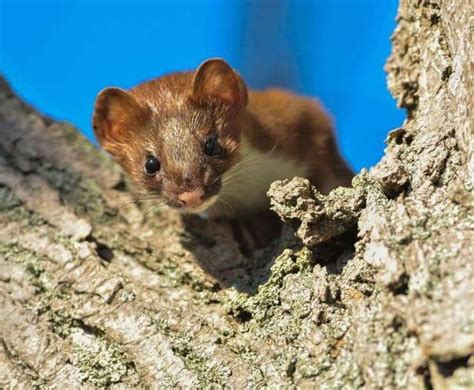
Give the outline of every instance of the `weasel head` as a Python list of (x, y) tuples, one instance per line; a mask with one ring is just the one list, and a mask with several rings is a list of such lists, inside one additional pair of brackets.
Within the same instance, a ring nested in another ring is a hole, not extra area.
[(113, 87), (102, 90), (96, 100), (93, 118), (94, 132), (101, 146), (119, 162), (139, 191), (149, 198), (154, 196), (163, 203), (186, 212), (202, 212), (217, 201), (223, 183), (223, 175), (240, 161), (239, 149), (243, 124), (243, 113), (247, 104), (247, 89), (240, 76), (222, 59), (211, 59), (202, 63), (196, 71), (171, 74), (139, 85), (128, 91)]

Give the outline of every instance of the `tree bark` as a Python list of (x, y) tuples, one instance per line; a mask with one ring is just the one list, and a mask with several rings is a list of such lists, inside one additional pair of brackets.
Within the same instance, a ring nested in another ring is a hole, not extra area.
[(474, 268), (472, 68), (469, 23), (469, 0), (401, 0), (392, 53), (387, 63), (388, 85), (399, 106), (408, 109), (405, 124), (388, 134), (385, 156), (377, 166), (356, 176), (351, 189), (337, 189), (327, 196), (320, 195), (303, 179), (273, 183), (270, 192), (274, 209), (288, 223), (280, 239), (247, 258), (240, 253), (229, 226), (154, 208), (152, 204), (135, 202), (118, 167), (67, 124), (46, 119), (14, 95), (3, 80), (0, 85), (0, 380), (1, 388), (155, 387), (310, 388), (455, 388), (474, 388)]

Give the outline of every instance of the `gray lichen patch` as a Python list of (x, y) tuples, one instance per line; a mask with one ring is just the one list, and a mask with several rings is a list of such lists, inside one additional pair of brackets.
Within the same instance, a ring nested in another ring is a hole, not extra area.
[(44, 265), (47, 261), (47, 258), (31, 250), (29, 250), (16, 243), (8, 243), (0, 241), (0, 255), (3, 260), (7, 262), (13, 262), (22, 265), (31, 282), (39, 291), (44, 291), (42, 276), (45, 271)]
[(0, 184), (0, 211), (2, 211), (3, 212), (16, 207), (18, 206), (22, 203), (7, 186), (3, 185)]
[(306, 248), (303, 248), (298, 251), (287, 249), (282, 252), (275, 260), (270, 269), (270, 274), (268, 280), (259, 286), (256, 294), (252, 296), (242, 293), (232, 292), (227, 304), (231, 313), (242, 321), (247, 321), (253, 318), (258, 321), (264, 321), (267, 317), (271, 315), (270, 308), (281, 303), (279, 294), (286, 275), (293, 273), (302, 274), (305, 272), (310, 272), (314, 260), (310, 251)]
[(73, 335), (72, 363), (79, 369), (79, 381), (102, 387), (107, 387), (116, 383), (125, 383), (129, 385), (137, 385), (139, 382), (138, 374), (133, 363), (128, 360), (124, 352), (115, 344), (106, 340), (99, 338), (78, 333)]
[[(218, 386), (225, 386), (228, 382), (229, 378), (232, 374), (232, 370), (227, 365), (215, 358), (206, 351), (210, 349), (210, 346), (196, 348), (195, 343), (195, 336), (191, 333), (182, 333), (170, 325), (166, 319), (160, 318), (152, 321), (156, 328), (165, 335), (170, 341), (171, 349), (176, 355), (182, 359), (186, 368), (195, 374), (199, 381), (199, 387), (204, 388)], [(167, 374), (166, 377), (166, 384), (177, 383), (177, 379)], [(227, 334), (224, 338), (230, 336)]]
[(364, 205), (364, 191), (360, 185), (353, 188), (338, 188), (334, 190), (327, 196), (323, 195), (310, 185), (307, 179), (296, 178), (289, 180), (277, 181), (271, 185), (269, 192), (272, 209), (284, 220), (290, 222), (305, 245), (315, 246), (345, 232), (355, 225), (361, 209)]
[(216, 386), (225, 386), (229, 378), (232, 373), (230, 368), (220, 362), (213, 361), (212, 357), (203, 352), (195, 351), (192, 347), (191, 340), (185, 337), (175, 337), (173, 339), (173, 343), (172, 348), (184, 361), (187, 368), (196, 373), (199, 380), (199, 387)]
[(348, 334), (354, 314), (360, 304), (367, 301), (367, 297), (374, 285), (370, 280), (371, 271), (364, 266), (360, 259), (346, 259), (342, 272), (335, 274), (331, 273), (333, 269), (317, 263), (308, 248), (297, 250), (286, 250), (276, 259), (267, 282), (261, 285), (254, 297), (242, 293), (230, 300), (231, 311), (242, 323), (240, 337), (245, 337), (249, 343), (234, 345), (235, 334), (225, 342), (240, 350), (239, 355), (245, 356), (249, 363), (259, 368), (261, 350), (253, 350), (253, 345), (265, 345), (265, 340), (271, 339), (274, 344), (282, 346), (272, 364), (274, 372), (273, 377), (259, 378), (260, 382), (270, 387), (277, 384), (308, 383), (318, 384), (343, 382), (348, 386), (358, 386), (364, 383), (357, 361), (348, 360), (348, 353), (355, 341)]
[(24, 207), (23, 203), (20, 198), (16, 195), (12, 189), (5, 185), (0, 184), (0, 212), (6, 221), (10, 221), (27, 223), (31, 226), (35, 226), (44, 222), (39, 215), (28, 210)]
[(111, 217), (117, 214), (117, 211), (109, 206), (104, 199), (103, 193), (99, 186), (93, 181), (82, 177), (66, 169), (62, 170), (47, 166), (38, 168), (39, 173), (47, 180), (49, 184), (58, 190), (62, 200), (68, 204), (77, 214), (86, 216), (96, 223), (105, 224), (110, 221)]

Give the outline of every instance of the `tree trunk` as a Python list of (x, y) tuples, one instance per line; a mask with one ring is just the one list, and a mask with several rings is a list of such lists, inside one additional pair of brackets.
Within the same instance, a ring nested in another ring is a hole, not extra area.
[(449, 388), (474, 386), (474, 258), (472, 102), (472, 55), (470, 51), (469, 0), (401, 0), (392, 52), (387, 64), (389, 87), (401, 107), (407, 108), (408, 116), (402, 127), (389, 133), (386, 152), (381, 162), (369, 172), (363, 171), (354, 180), (352, 189), (337, 189), (326, 197), (313, 190), (304, 179), (274, 183), (270, 191), (274, 210), (289, 223), (281, 238), (247, 258), (240, 253), (229, 226), (191, 218), (135, 202), (118, 167), (67, 124), (51, 122), (20, 101), (3, 81), (0, 86), (0, 384), (2, 388), (54, 387), (58, 388), (150, 386), (190, 388), (194, 387), (273, 388), (299, 387), (356, 388)]

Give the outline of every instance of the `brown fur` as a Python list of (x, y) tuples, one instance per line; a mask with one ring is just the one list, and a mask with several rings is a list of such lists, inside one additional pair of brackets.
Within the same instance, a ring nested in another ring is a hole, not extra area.
[(331, 119), (321, 106), (317, 100), (307, 98), (279, 89), (270, 89), (260, 92), (251, 92), (248, 108), (248, 121), (254, 125), (244, 127), (248, 138), (254, 146), (262, 150), (271, 150), (273, 147), (275, 151), (307, 166), (309, 170), (309, 180), (324, 193), (337, 186), (345, 186), (350, 185), (353, 174), (339, 153), (335, 138)]
[[(242, 136), (246, 137), (252, 146), (263, 151), (271, 151), (305, 165), (308, 170), (310, 180), (321, 190), (325, 192), (336, 186), (349, 184), (352, 173), (338, 153), (329, 117), (317, 102), (277, 89), (248, 93), (244, 83), (240, 76), (222, 60), (212, 59), (205, 62), (194, 72), (182, 72), (164, 76), (141, 84), (127, 91), (116, 88), (107, 88), (100, 93), (96, 101), (93, 123), (96, 136), (103, 147), (113, 155), (124, 168), (138, 188), (145, 193), (153, 193), (172, 207), (182, 207), (176, 199), (180, 193), (198, 188), (204, 188), (207, 199), (218, 193), (222, 184), (222, 175), (240, 161), (239, 148)], [(203, 150), (204, 141), (213, 133), (217, 134), (224, 153), (218, 157), (208, 157)], [(161, 164), (161, 170), (156, 176), (148, 177), (143, 172), (146, 157), (151, 154), (156, 156)]]

